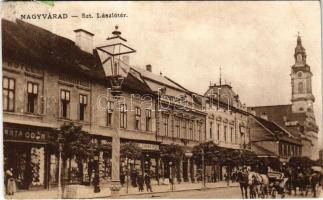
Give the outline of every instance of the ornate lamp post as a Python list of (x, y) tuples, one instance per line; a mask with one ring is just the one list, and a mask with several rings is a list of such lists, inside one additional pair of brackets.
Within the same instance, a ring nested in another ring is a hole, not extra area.
[[(104, 69), (107, 78), (111, 86), (111, 93), (115, 102), (116, 102), (122, 93), (122, 85), (123, 81), (127, 75), (127, 67), (121, 60), (121, 55), (137, 52), (123, 43), (128, 41), (121, 36), (121, 32), (118, 30), (118, 26), (115, 26), (115, 30), (112, 32), (112, 37), (107, 38), (107, 44), (96, 48)], [(119, 193), (121, 187), (120, 184), (120, 147), (119, 124), (119, 119), (118, 110), (114, 108), (115, 112), (113, 114), (113, 130), (114, 128), (112, 139), (112, 169), (111, 194), (112, 198), (117, 198), (120, 196)]]

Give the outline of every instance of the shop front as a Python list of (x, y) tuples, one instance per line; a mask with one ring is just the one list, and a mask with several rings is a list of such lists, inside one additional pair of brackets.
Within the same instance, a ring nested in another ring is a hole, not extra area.
[(4, 123), (3, 131), (4, 145), (4, 171), (12, 168), (18, 189), (24, 189), (43, 188), (49, 186), (50, 176), (50, 159), (48, 147), (48, 141), (49, 135), (52, 130), (53, 129), (47, 128), (30, 126), (26, 125), (15, 124), (9, 123)]

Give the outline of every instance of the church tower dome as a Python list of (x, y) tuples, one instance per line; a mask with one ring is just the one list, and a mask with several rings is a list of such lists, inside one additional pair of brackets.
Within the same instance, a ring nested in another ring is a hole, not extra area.
[(298, 35), (297, 40), (297, 45), (296, 43), (294, 58), (295, 56), (295, 64), (292, 66), (291, 71), (292, 96), (292, 111), (295, 113), (304, 113), (308, 112), (313, 113), (313, 104), (315, 100), (314, 96), (312, 93), (312, 73), (310, 69), (310, 66), (306, 64), (306, 50), (302, 45), (302, 41), (300, 35)]

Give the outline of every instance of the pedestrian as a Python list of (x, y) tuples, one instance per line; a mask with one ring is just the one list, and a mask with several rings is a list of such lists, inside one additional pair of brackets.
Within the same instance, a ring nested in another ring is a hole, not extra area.
[(16, 191), (16, 185), (14, 177), (13, 170), (12, 168), (11, 168), (6, 171), (7, 186), (6, 184), (7, 188), (6, 187), (7, 191), (7, 194), (10, 195), (14, 195), (14, 194)]
[(228, 187), (229, 185), (229, 177), (227, 173), (225, 173), (224, 176), (225, 180), (227, 184)]
[(316, 197), (316, 187), (319, 182), (319, 176), (318, 174), (314, 172), (314, 174), (313, 172), (311, 176), (311, 180), (310, 182), (313, 195), (313, 197)]
[(144, 177), (147, 191), (154, 192), (152, 190), (151, 183), (151, 179), (148, 173), (145, 174), (145, 179)]
[(120, 182), (122, 186), (123, 187), (125, 183), (125, 176), (124, 172), (121, 172), (120, 177)]
[(138, 187), (139, 192), (145, 191), (144, 190), (144, 185), (143, 187), (144, 183), (143, 176), (139, 174), (137, 177), (137, 181)]

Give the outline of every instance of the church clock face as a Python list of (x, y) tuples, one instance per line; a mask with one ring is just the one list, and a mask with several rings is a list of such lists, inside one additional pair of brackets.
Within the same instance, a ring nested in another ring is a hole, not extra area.
[(299, 54), (297, 56), (297, 62), (302, 62), (302, 56), (303, 55)]

